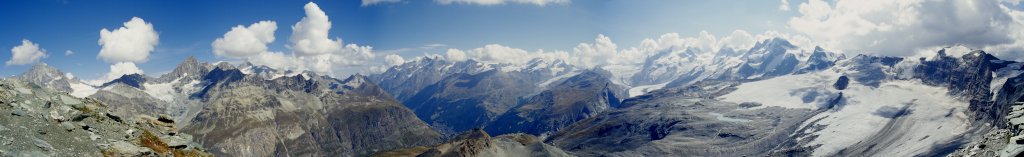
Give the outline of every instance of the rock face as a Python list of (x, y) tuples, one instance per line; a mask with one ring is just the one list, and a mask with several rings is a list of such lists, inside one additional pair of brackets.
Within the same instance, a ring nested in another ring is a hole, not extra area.
[(421, 121), (410, 111), (362, 76), (357, 75), (344, 80), (321, 76), (300, 75), (281, 77), (271, 80), (252, 75), (245, 75), (236, 69), (222, 70), (219, 66), (206, 76), (207, 88), (193, 96), (203, 99), (206, 104), (185, 131), (201, 137), (204, 144), (219, 155), (262, 156), (313, 156), (336, 155), (365, 155), (378, 151), (412, 146), (432, 144), (439, 140), (439, 135)]
[(536, 156), (565, 157), (570, 156), (563, 151), (555, 147), (543, 143), (535, 136), (524, 134), (511, 134), (492, 137), (486, 132), (478, 129), (474, 129), (461, 134), (449, 141), (438, 145), (408, 148), (382, 152), (372, 155), (379, 157), (404, 156), (439, 157), (494, 157), (498, 156), (509, 157), (531, 157)]
[(192, 156), (211, 156), (197, 143), (193, 142), (193, 136), (178, 131), (174, 125), (174, 121), (154, 115), (135, 114), (131, 116), (117, 116), (112, 114), (108, 104), (103, 104), (90, 99), (81, 99), (47, 89), (38, 88), (28, 83), (10, 79), (0, 79), (0, 111), (4, 111), (0, 116), (0, 156)]
[[(992, 61), (1001, 61), (997, 58), (980, 50), (973, 50), (961, 56), (952, 56), (946, 53), (951, 49), (944, 49), (937, 52), (937, 55), (931, 58), (919, 58), (920, 64), (913, 70), (915, 78), (919, 78), (927, 84), (939, 86), (945, 86), (950, 88), (950, 94), (970, 98), (971, 110), (981, 118), (999, 125), (1007, 124), (1004, 117), (1009, 110), (1008, 105), (998, 105), (991, 102), (993, 93), (991, 88), (1001, 88), (999, 87), (991, 87), (995, 71), (1008, 65), (1013, 62), (1005, 62), (995, 63)], [(1014, 102), (1002, 102), (1005, 104), (1009, 104)]]
[(569, 78), (526, 100), (523, 104), (513, 108), (499, 117), (485, 128), (489, 132), (498, 134), (517, 133), (524, 133), (538, 135), (554, 131), (583, 119), (591, 117), (606, 110), (618, 107), (621, 100), (625, 96), (624, 87), (611, 83), (608, 77), (595, 71), (587, 71)]

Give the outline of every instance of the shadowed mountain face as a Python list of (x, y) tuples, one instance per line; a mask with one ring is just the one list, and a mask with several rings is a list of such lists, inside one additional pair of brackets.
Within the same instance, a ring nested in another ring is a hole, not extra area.
[[(434, 128), (447, 136), (452, 136), (456, 133), (475, 128), (483, 128), (501, 114), (505, 113), (511, 108), (519, 105), (525, 99), (558, 81), (579, 73), (579, 69), (560, 60), (549, 60), (535, 59), (523, 65), (481, 63), (473, 60), (451, 62), (436, 58), (424, 58), (393, 67), (386, 72), (371, 77), (392, 88), (384, 88), (392, 94), (407, 95), (407, 99), (401, 99), (403, 103)], [(416, 91), (414, 95), (409, 95), (409, 91)], [(426, 84), (420, 88), (414, 88)]]
[(486, 127), (488, 131), (496, 134), (517, 133), (524, 133), (536, 135), (554, 131), (580, 120), (591, 117), (606, 110), (618, 107), (621, 98), (625, 97), (624, 88), (611, 83), (607, 76), (594, 71), (587, 71), (569, 78), (554, 86), (526, 100), (523, 104), (511, 109), (500, 116)]
[(422, 119), (444, 134), (449, 134), (482, 127), (499, 115), (505, 112), (517, 104), (521, 96), (527, 95), (535, 90), (533, 83), (519, 75), (512, 74), (497, 70), (492, 70), (476, 74), (457, 74), (446, 78), (433, 85), (424, 88), (415, 96), (404, 102), (411, 109)]
[(146, 79), (144, 75), (140, 74), (127, 74), (129, 75), (124, 75), (118, 78), (106, 83), (103, 84), (99, 87), (106, 87), (117, 84), (125, 85), (139, 89), (145, 89), (143, 85), (146, 81)]

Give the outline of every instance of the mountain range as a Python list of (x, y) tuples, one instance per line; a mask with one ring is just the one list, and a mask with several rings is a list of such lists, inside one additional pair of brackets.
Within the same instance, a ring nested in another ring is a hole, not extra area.
[(1024, 139), (1019, 128), (1024, 122), (1022, 63), (1000, 59), (984, 51), (953, 45), (925, 57), (897, 57), (847, 54), (827, 51), (820, 47), (800, 48), (783, 39), (775, 38), (756, 42), (751, 48), (744, 50), (725, 48), (709, 50), (692, 47), (674, 48), (648, 56), (632, 73), (610, 71), (608, 66), (581, 67), (562, 60), (534, 59), (522, 64), (480, 62), (472, 59), (457, 61), (439, 57), (421, 57), (370, 75), (355, 74), (342, 79), (306, 71), (282, 70), (254, 64), (203, 63), (190, 56), (170, 72), (156, 77), (132, 73), (102, 84), (91, 84), (67, 76), (59, 70), (40, 63), (21, 75), (11, 78), (51, 91), (106, 104), (113, 116), (151, 115), (177, 122), (170, 125), (189, 135), (209, 153), (221, 156), (621, 156), (928, 156), (949, 155), (1012, 156), (1024, 151)]

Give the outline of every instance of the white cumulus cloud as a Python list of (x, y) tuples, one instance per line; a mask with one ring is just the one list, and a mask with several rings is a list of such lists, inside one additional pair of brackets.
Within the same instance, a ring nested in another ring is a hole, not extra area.
[(136, 74), (143, 74), (143, 70), (137, 67), (134, 63), (130, 62), (121, 62), (110, 65), (110, 71), (102, 76), (97, 80), (91, 80), (85, 82), (95, 85), (99, 85), (113, 80), (122, 77), (123, 75)]
[(304, 5), (305, 15), (299, 22), (292, 26), (293, 31), (291, 36), (292, 48), (298, 55), (316, 55), (332, 53), (338, 51), (342, 48), (342, 40), (333, 40), (328, 37), (329, 36), (328, 32), (332, 25), (325, 12), (321, 10), (317, 4), (311, 2)]
[(706, 31), (702, 31), (691, 37), (684, 37), (677, 33), (667, 33), (655, 38), (649, 38), (642, 40), (638, 46), (634, 47), (621, 48), (610, 37), (600, 34), (596, 37), (592, 43), (580, 43), (569, 52), (563, 51), (547, 51), (541, 50), (529, 51), (497, 44), (489, 44), (479, 48), (467, 49), (448, 49), (443, 55), (446, 59), (454, 61), (462, 61), (471, 59), (485, 63), (498, 63), (521, 64), (537, 58), (548, 60), (564, 60), (571, 64), (583, 67), (590, 67), (612, 65), (634, 66), (642, 64), (651, 55), (667, 51), (678, 51), (690, 48), (697, 49), (703, 52), (716, 53), (722, 48), (729, 48), (739, 51), (744, 51), (752, 47), (756, 42), (774, 38), (780, 38), (785, 39), (797, 46), (807, 50), (813, 49), (816, 44), (804, 36), (793, 35), (770, 31), (755, 36), (743, 30), (736, 30), (726, 36), (719, 37)]
[(23, 39), (21, 45), (16, 46), (11, 49), (12, 55), (11, 59), (5, 62), (6, 65), (23, 65), (33, 63), (39, 60), (48, 56), (45, 49), (40, 48), (38, 44), (32, 42), (26, 39)]
[(247, 27), (240, 25), (234, 27), (221, 38), (216, 39), (212, 44), (213, 51), (216, 55), (237, 58), (241, 58), (259, 55), (266, 52), (268, 50), (267, 45), (275, 40), (274, 33), (277, 29), (276, 22), (272, 21), (262, 21), (252, 24)]
[(468, 59), (468, 58), (465, 52), (461, 50), (455, 49), (449, 49), (447, 50), (445, 59), (446, 58), (453, 61), (463, 61)]
[(791, 28), (831, 47), (848, 51), (900, 56), (912, 56), (920, 50), (943, 46), (960, 45), (988, 50), (1005, 55), (1010, 52), (1024, 50), (1024, 31), (1020, 11), (1011, 8), (996, 0), (956, 0), (948, 1), (914, 0), (899, 1), (883, 0), (840, 0), (832, 4), (822, 0), (811, 0), (799, 5), (800, 16), (791, 18), (788, 23)]
[(310, 2), (304, 6), (306, 16), (302, 18), (299, 22), (292, 26), (292, 34), (290, 38), (292, 44), (288, 46), (292, 49), (295, 59), (306, 65), (298, 65), (295, 67), (311, 70), (315, 72), (327, 74), (333, 74), (337, 73), (334, 67), (341, 67), (337, 69), (346, 69), (351, 67), (362, 66), (375, 57), (373, 53), (372, 47), (353, 44), (344, 44), (340, 38), (333, 39), (329, 38), (329, 31), (332, 25), (326, 13), (322, 11), (317, 4)]
[(551, 61), (558, 60), (569, 61), (569, 54), (565, 52), (561, 51), (546, 52), (542, 50), (539, 50), (531, 52), (526, 50), (515, 48), (497, 44), (489, 44), (482, 47), (465, 50), (449, 49), (447, 53), (447, 58), (453, 58), (458, 61), (459, 60), (472, 59), (483, 63), (494, 64), (500, 63), (517, 64), (524, 64), (533, 59), (537, 59), (538, 58)]
[(258, 65), (264, 65), (272, 68), (279, 69), (296, 69), (298, 64), (297, 58), (296, 58), (288, 54), (283, 53), (279, 52), (267, 52), (265, 53), (261, 53), (258, 55), (247, 58), (247, 60), (253, 64)]
[(398, 55), (394, 54), (389, 54), (385, 56), (385, 62), (387, 66), (394, 66), (402, 64), (406, 62), (404, 58)]
[(608, 37), (604, 35), (597, 35), (599, 36), (595, 39), (595, 43), (581, 43), (573, 49), (573, 53), (574, 63), (575, 63), (584, 67), (592, 67), (598, 65), (602, 65), (607, 64), (611, 62), (617, 58), (613, 57), (618, 53), (618, 46)]
[(790, 9), (789, 3), (788, 0), (781, 0), (781, 2), (779, 6), (778, 7), (779, 10), (784, 11), (789, 11)]
[(69, 56), (74, 54), (75, 53), (71, 50), (66, 50), (64, 54), (65, 56)]
[(98, 44), (102, 47), (97, 57), (111, 63), (126, 62), (144, 62), (148, 60), (148, 57), (158, 43), (159, 37), (152, 24), (145, 22), (142, 18), (134, 17), (123, 24), (124, 26), (111, 31), (105, 28), (100, 31), (100, 38)]
[(329, 38), (329, 32), (332, 24), (325, 12), (315, 3), (310, 2), (304, 6), (305, 16), (298, 22), (292, 26), (292, 34), (289, 39), (290, 44), (286, 45), (292, 52), (270, 51), (267, 46), (275, 40), (274, 33), (276, 29), (276, 21), (262, 21), (252, 24), (247, 27), (240, 25), (233, 28), (222, 37), (217, 39), (212, 44), (215, 55), (241, 59), (256, 65), (264, 65), (272, 68), (285, 70), (312, 71), (324, 75), (337, 76), (357, 72), (362, 68), (370, 68), (383, 66), (388, 61), (394, 61), (394, 57), (389, 56), (382, 62), (371, 62), (376, 56), (373, 52), (373, 47), (354, 44), (344, 44), (340, 38)]

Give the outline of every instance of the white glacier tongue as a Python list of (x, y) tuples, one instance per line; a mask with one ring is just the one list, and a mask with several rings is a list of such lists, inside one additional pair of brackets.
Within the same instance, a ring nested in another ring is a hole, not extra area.
[(634, 97), (642, 95), (652, 91), (660, 89), (665, 87), (669, 82), (665, 82), (667, 83), (663, 83), (651, 85), (647, 85), (634, 87), (629, 89), (628, 92), (629, 97)]
[[(969, 103), (951, 97), (947, 88), (928, 86), (917, 80), (883, 80), (877, 87), (869, 86), (851, 80), (845, 90), (837, 90), (833, 86), (840, 74), (831, 69), (819, 72), (784, 76), (739, 85), (735, 91), (717, 99), (738, 103), (757, 102), (764, 105), (758, 108), (773, 107), (819, 109), (821, 112), (803, 123), (802, 127), (807, 135), (798, 137), (799, 141), (810, 140), (802, 145), (809, 147), (818, 146), (813, 152), (813, 156), (824, 156), (835, 155), (844, 149), (847, 154), (852, 150), (874, 149), (875, 153), (869, 156), (911, 156), (927, 152), (937, 145), (951, 142), (967, 131), (970, 125), (970, 118), (964, 113)], [(839, 95), (843, 96), (840, 101), (832, 101)]]
[(80, 98), (84, 98), (89, 96), (97, 92), (98, 90), (96, 87), (79, 82), (75, 82), (69, 84), (72, 90), (73, 91), (69, 94), (71, 95)]
[(185, 72), (184, 76), (177, 78), (171, 82), (161, 83), (151, 83), (147, 82), (143, 84), (143, 91), (153, 97), (167, 102), (172, 102), (176, 96), (176, 92), (173, 87), (178, 84), (181, 79), (186, 77), (189, 75)]
[(740, 84), (735, 91), (719, 97), (720, 100), (739, 103), (748, 102), (755, 102), (763, 104), (759, 108), (774, 106), (788, 108), (795, 108), (816, 109), (822, 106), (827, 105), (829, 101), (837, 96), (839, 91), (833, 88), (832, 85), (840, 75), (832, 71), (827, 70), (822, 72), (807, 74), (782, 76), (770, 79)]

